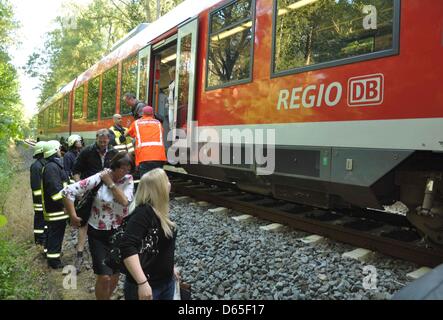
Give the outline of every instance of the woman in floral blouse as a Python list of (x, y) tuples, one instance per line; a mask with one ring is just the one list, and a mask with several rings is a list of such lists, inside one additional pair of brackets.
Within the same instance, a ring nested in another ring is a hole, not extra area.
[(97, 276), (95, 290), (97, 300), (109, 300), (118, 283), (119, 277), (119, 270), (113, 270), (104, 263), (106, 257), (111, 248), (109, 241), (114, 229), (118, 228), (121, 224), (123, 220), (128, 214), (128, 207), (133, 198), (134, 185), (132, 176), (129, 173), (133, 166), (133, 158), (125, 152), (120, 152), (111, 161), (110, 168), (89, 177), (74, 184), (68, 186), (62, 191), (65, 206), (71, 218), (71, 224), (75, 227), (79, 227), (82, 219), (77, 216), (74, 205), (75, 198), (80, 197), (89, 190), (91, 190), (101, 182), (104, 182), (99, 189), (93, 203), (92, 208), (91, 215), (88, 221), (88, 238), (89, 246), (92, 258), (94, 272)]

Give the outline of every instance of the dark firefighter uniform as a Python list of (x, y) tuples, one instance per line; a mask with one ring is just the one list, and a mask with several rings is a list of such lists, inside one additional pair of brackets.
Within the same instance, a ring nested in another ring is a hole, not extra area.
[[(47, 245), (47, 254), (46, 254), (48, 265), (52, 268), (59, 268), (63, 267), (60, 259), (62, 246), (68, 215), (64, 210), (61, 191), (67, 185), (69, 180), (57, 153), (52, 153), (55, 147), (55, 143), (51, 150), (45, 152), (45, 157), (47, 160), (42, 172), (42, 188), (43, 211), (45, 220), (48, 226)], [(48, 144), (57, 141), (49, 141)]]
[(33, 203), (34, 215), (34, 231), (33, 229), (35, 243), (38, 245), (46, 246), (46, 231), (47, 227), (43, 216), (43, 212), (41, 192), (41, 177), (42, 169), (45, 163), (43, 156), (43, 147), (45, 142), (41, 141), (36, 144), (34, 154), (34, 158), (37, 160), (30, 166), (30, 182), (31, 186)]

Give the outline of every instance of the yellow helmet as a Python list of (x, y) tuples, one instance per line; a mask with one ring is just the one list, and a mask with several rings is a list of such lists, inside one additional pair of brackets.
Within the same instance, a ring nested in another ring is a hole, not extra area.
[(46, 143), (45, 141), (40, 141), (36, 143), (34, 147), (34, 151), (33, 155), (35, 158), (35, 156), (44, 152), (44, 147)]
[(72, 147), (75, 143), (76, 141), (80, 141), (82, 140), (81, 136), (77, 135), (78, 134), (74, 134), (70, 136), (69, 135), (68, 142), (68, 147)]
[(59, 142), (55, 140), (51, 140), (51, 141), (46, 142), (43, 149), (44, 151), (44, 158), (48, 158), (53, 155), (57, 153), (59, 151), (61, 146)]

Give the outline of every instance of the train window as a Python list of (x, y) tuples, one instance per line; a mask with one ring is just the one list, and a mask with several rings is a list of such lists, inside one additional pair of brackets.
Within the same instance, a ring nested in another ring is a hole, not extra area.
[(42, 116), (43, 120), (41, 121), (43, 121), (42, 126), (45, 130), (46, 129), (48, 128), (48, 108), (46, 108), (43, 112), (43, 118)]
[(67, 123), (68, 122), (69, 108), (69, 93), (63, 97), (63, 123)]
[(112, 68), (108, 70), (103, 74), (102, 85), (102, 101), (101, 118), (107, 118), (112, 117), (115, 112), (116, 97), (116, 93), (118, 70), (118, 64)]
[(275, 0), (274, 5), (273, 74), (281, 74), (294, 73), (340, 65), (394, 54), (398, 53), (399, 0), (368, 0), (364, 2), (356, 0), (339, 1), (329, 0)]
[(96, 120), (98, 116), (99, 93), (100, 87), (100, 76), (98, 76), (88, 82), (88, 86), (87, 107), (87, 120)]
[(62, 105), (62, 101), (61, 99), (57, 101), (54, 106), (55, 110), (55, 125), (56, 127), (60, 126), (61, 122), (62, 108), (61, 110)]
[(241, 0), (232, 2), (221, 8), (214, 11), (210, 14), (208, 45), (208, 60), (206, 86), (209, 89), (213, 89), (227, 86), (235, 84), (249, 82), (252, 77), (253, 37), (254, 13), (254, 0)]
[(54, 105), (51, 105), (49, 108), (49, 127), (52, 128), (55, 126), (54, 116), (55, 114), (54, 109)]
[(83, 117), (83, 104), (84, 90), (84, 86), (82, 85), (75, 89), (74, 109), (74, 119), (78, 119)]
[(121, 94), (120, 113), (124, 115), (125, 114), (130, 114), (131, 110), (131, 107), (126, 105), (124, 101), (124, 94), (128, 92), (136, 92), (137, 86), (137, 65), (138, 55), (133, 55), (135, 56), (130, 57), (123, 61), (122, 68), (121, 90)]

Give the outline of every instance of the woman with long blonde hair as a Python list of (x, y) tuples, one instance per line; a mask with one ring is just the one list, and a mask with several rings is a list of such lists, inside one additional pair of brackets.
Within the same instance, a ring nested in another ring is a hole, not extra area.
[(169, 201), (170, 183), (165, 171), (161, 169), (154, 169), (143, 175), (140, 181), (134, 200), (131, 204), (130, 209), (131, 218), (128, 222), (120, 247), (123, 262), (128, 271), (124, 291), (126, 300), (173, 300), (175, 280), (179, 278), (174, 266), (174, 254), (176, 234), (176, 224), (169, 219)]

